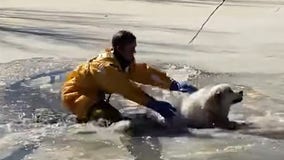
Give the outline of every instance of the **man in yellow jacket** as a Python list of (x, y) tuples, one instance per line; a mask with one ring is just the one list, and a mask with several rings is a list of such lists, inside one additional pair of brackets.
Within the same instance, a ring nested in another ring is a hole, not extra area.
[(136, 37), (129, 31), (122, 30), (115, 34), (112, 39), (112, 49), (106, 49), (105, 52), (100, 54), (96, 57), (78, 66), (75, 70), (68, 74), (67, 79), (63, 85), (61, 95), (64, 105), (73, 113), (77, 116), (78, 122), (86, 122), (90, 120), (95, 120), (100, 118), (104, 118), (113, 122), (121, 120), (122, 118), (118, 110), (111, 106), (106, 99), (105, 94), (110, 94), (114, 93), (122, 95), (122, 96), (139, 104), (150, 108), (156, 111), (166, 118), (170, 118), (174, 116), (175, 108), (167, 102), (162, 101), (158, 101), (144, 92), (135, 82), (159, 87), (165, 89), (176, 91), (187, 92), (191, 93), (197, 90), (196, 88), (188, 84), (175, 81), (162, 72), (151, 67), (144, 63), (135, 63), (134, 55), (136, 46)]

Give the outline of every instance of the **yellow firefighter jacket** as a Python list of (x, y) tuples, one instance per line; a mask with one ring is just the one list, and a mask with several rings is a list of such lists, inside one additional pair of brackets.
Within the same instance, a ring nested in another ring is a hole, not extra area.
[(144, 63), (141, 64), (133, 62), (124, 72), (114, 55), (112, 50), (106, 48), (105, 52), (87, 62), (80, 65), (74, 70), (68, 74), (66, 80), (62, 86), (61, 97), (63, 104), (72, 112), (76, 115), (78, 119), (86, 119), (88, 114), (89, 108), (96, 103), (104, 99), (104, 93), (116, 93), (121, 95), (127, 99), (131, 100), (137, 103), (142, 105), (146, 105), (151, 98), (143, 91), (139, 87), (135, 82), (155, 86), (166, 89), (169, 89), (172, 80), (166, 74), (151, 67)]

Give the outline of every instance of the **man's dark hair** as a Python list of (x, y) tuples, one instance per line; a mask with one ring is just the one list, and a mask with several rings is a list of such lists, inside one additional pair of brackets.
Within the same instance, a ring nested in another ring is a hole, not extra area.
[(129, 31), (123, 30), (118, 31), (116, 34), (113, 35), (112, 42), (112, 47), (114, 48), (116, 46), (125, 46), (125, 45), (133, 42), (136, 41), (136, 38), (134, 34)]

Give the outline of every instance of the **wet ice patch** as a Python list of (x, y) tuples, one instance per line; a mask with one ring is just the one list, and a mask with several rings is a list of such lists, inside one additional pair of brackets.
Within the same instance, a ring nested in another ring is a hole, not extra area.
[(9, 106), (5, 108), (1, 107), (3, 115), (3, 121), (30, 121), (44, 123), (58, 123), (66, 113), (61, 105), (59, 93), (63, 82), (68, 71), (70, 71), (75, 65), (79, 63), (79, 60), (75, 60), (54, 58), (34, 58), (30, 59), (13, 61), (8, 63), (0, 64), (0, 81), (5, 83), (6, 85), (0, 88), (0, 106)]

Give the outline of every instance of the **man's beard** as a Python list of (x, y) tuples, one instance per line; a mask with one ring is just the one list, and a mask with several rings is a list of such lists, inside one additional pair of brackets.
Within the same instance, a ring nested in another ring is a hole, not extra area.
[(123, 70), (125, 70), (125, 68), (129, 66), (134, 60), (134, 58), (133, 58), (130, 60), (126, 60), (123, 56), (116, 52), (114, 52), (114, 55), (115, 57), (118, 61)]

